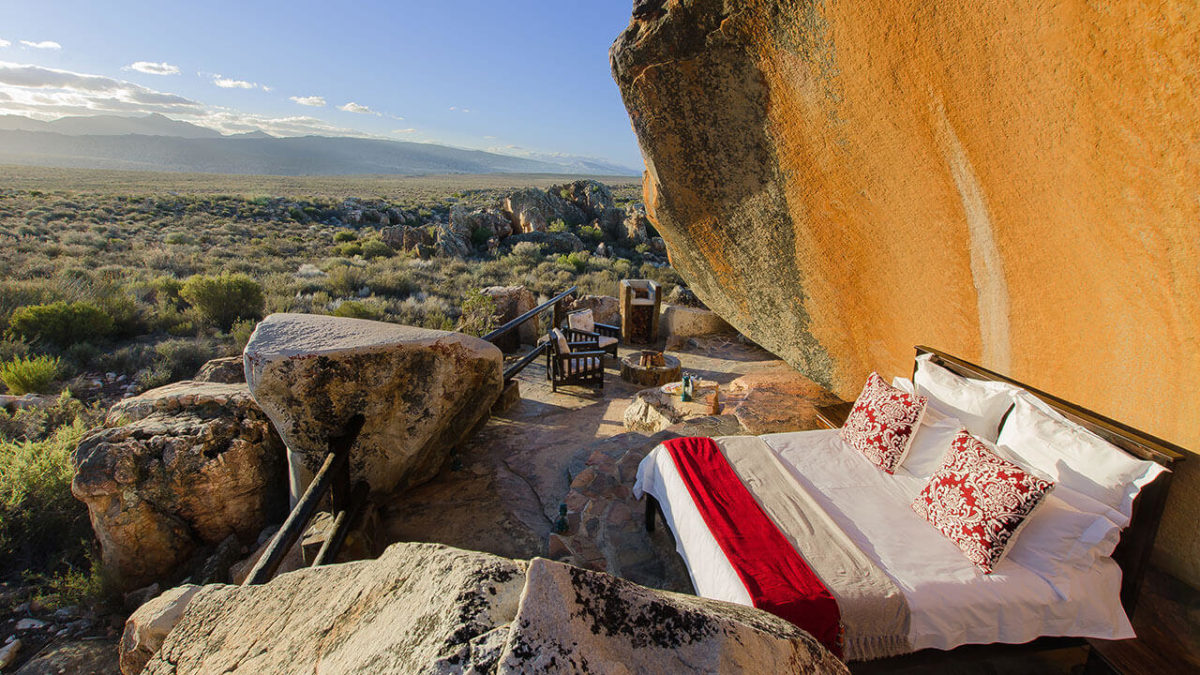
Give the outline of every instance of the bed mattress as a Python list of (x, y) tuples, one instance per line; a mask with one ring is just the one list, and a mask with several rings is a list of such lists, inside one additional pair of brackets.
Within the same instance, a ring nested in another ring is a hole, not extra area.
[[(767, 435), (759, 437), (783, 462), (797, 482), (862, 551), (894, 581), (904, 595), (911, 613), (909, 641), (913, 649), (949, 649), (964, 644), (1023, 643), (1044, 635), (1121, 639), (1135, 636), (1119, 602), (1121, 570), (1109, 557), (1072, 571), (1069, 583), (1053, 585), (1011, 559), (1005, 558), (989, 576), (982, 573), (947, 539), (908, 506), (924, 486), (924, 481), (901, 470), (891, 477), (842, 443), (836, 429)], [(741, 581), (706, 526), (667, 450), (659, 446), (642, 461), (634, 490), (636, 497), (648, 492), (658, 500), (698, 595), (746, 605), (754, 604)]]

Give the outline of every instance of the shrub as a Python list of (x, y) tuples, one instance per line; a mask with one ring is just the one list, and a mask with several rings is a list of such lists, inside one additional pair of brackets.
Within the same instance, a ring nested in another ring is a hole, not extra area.
[(339, 317), (379, 320), (383, 317), (383, 310), (376, 306), (358, 301), (342, 301), (332, 314)]
[(348, 230), (340, 230), (334, 234), (333, 239), (335, 243), (351, 242), (357, 240), (358, 236), (354, 231)]
[(467, 295), (461, 306), (461, 314), (458, 325), (457, 330), (470, 335), (481, 336), (486, 334), (495, 328), (497, 317), (496, 313), (497, 309), (495, 299), (482, 293), (478, 290), (472, 289)]
[(565, 221), (561, 219), (555, 219), (549, 223), (547, 230), (552, 233), (562, 233), (568, 231), (568, 227)]
[(361, 245), (361, 254), (364, 258), (369, 259), (384, 257), (391, 257), (394, 253), (391, 247), (378, 238), (372, 238), (363, 241)]
[(362, 244), (356, 241), (340, 243), (333, 248), (335, 255), (351, 258), (362, 254)]
[(83, 419), (78, 418), (69, 424), (60, 427), (45, 441), (0, 442), (0, 572), (3, 576), (32, 569), (55, 571), (86, 566), (92, 537), (86, 507), (72, 496), (70, 486), (73, 475), (70, 455), (88, 428)]
[(484, 227), (475, 227), (471, 233), (471, 240), (473, 245), (478, 248), (486, 246), (489, 239), (493, 236), (493, 232), (491, 229)]
[(603, 240), (604, 236), (602, 229), (597, 225), (586, 225), (580, 227), (579, 232), (581, 238), (588, 240), (594, 243)]
[(207, 318), (222, 329), (227, 331), (237, 319), (261, 318), (265, 303), (261, 286), (248, 276), (241, 274), (223, 274), (219, 276), (196, 275), (186, 279), (180, 291), (180, 296), (197, 309)]
[(325, 286), (334, 297), (349, 297), (357, 294), (359, 290), (366, 282), (366, 276), (360, 268), (347, 265), (337, 267), (330, 270), (325, 281)]
[(0, 365), (0, 379), (8, 388), (11, 393), (19, 395), (30, 393), (47, 393), (50, 385), (58, 375), (60, 368), (60, 358), (42, 355), (34, 357), (17, 357)]
[(211, 345), (202, 343), (195, 339), (170, 339), (159, 343), (155, 347), (156, 361), (154, 369), (158, 372), (167, 374), (171, 382), (189, 378), (195, 374), (204, 363), (218, 355)]
[(567, 255), (563, 255), (559, 256), (556, 262), (563, 269), (577, 273), (581, 273), (586, 270), (590, 256), (585, 252), (573, 252)]
[(516, 244), (513, 248), (510, 255), (515, 258), (531, 263), (536, 263), (541, 261), (543, 256), (541, 245), (534, 242), (523, 241)]
[(230, 333), (239, 352), (244, 349), (257, 325), (257, 321), (251, 319), (237, 322), (230, 328)]
[(68, 303), (60, 301), (47, 304), (21, 307), (14, 311), (10, 319), (10, 330), (13, 335), (28, 341), (48, 343), (65, 349), (75, 343), (106, 337), (112, 334), (114, 327), (113, 319), (93, 303), (87, 302)]

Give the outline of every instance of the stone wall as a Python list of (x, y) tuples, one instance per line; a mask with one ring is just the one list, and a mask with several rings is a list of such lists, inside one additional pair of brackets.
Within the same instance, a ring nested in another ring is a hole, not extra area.
[[(796, 0), (643, 0), (611, 52), (613, 67), (646, 160), (645, 193), (649, 215), (669, 246), (672, 263), (702, 300), (738, 329), (845, 398), (853, 398), (871, 369), (889, 376), (910, 372), (914, 344), (930, 344), (1191, 448), (1200, 450), (1200, 401), (1195, 375), (1200, 371), (1200, 110), (1197, 101), (1200, 15), (1191, 1), (1137, 0), (990, 3), (871, 0), (838, 3)], [(1191, 456), (1177, 474), (1159, 540), (1159, 563), (1194, 584), (1200, 584), (1200, 457)]]

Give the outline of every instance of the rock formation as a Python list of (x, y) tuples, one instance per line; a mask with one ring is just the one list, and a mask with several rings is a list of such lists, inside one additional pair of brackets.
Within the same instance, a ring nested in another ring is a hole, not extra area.
[(366, 480), (375, 492), (388, 492), (432, 479), (451, 451), (486, 415), (502, 388), (502, 354), (494, 345), (467, 335), (364, 320), (301, 314), (273, 314), (259, 324), (245, 349), (249, 386), (259, 404), (275, 424), (289, 449), (293, 496), (297, 496), (326, 456), (329, 437), (340, 435), (350, 417), (362, 413), (366, 421), (350, 456), (352, 478)]
[(245, 383), (245, 377), (243, 359), (239, 356), (214, 359), (209, 361), (202, 366), (193, 379), (198, 382), (209, 382), (231, 384)]
[[(492, 298), (496, 302), (497, 314), (496, 328), (514, 319), (537, 306), (536, 299), (530, 291), (523, 286), (494, 286), (482, 289), (481, 293)], [(542, 335), (539, 319), (535, 317), (521, 325), (518, 331), (520, 343), (535, 345)]]
[[(1151, 4), (1122, 0), (1099, 7), (1079, 0), (984, 7), (970, 2), (939, 3), (935, 11), (921, 2), (817, 3), (781, 0), (644, 2), (611, 51), (612, 67), (646, 160), (645, 201), (653, 223), (669, 244), (671, 262), (701, 299), (739, 330), (844, 398), (854, 398), (868, 372), (908, 373), (916, 343), (938, 347), (1191, 448), (1200, 448), (1200, 401), (1192, 374), (1200, 370), (1200, 239), (1194, 235), (1200, 212), (1194, 188), (1200, 181), (1200, 109), (1194, 105), (1195, 64), (1200, 58), (1195, 19), (1180, 1)], [(1160, 536), (1160, 561), (1175, 573), (1199, 584), (1200, 461), (1192, 457), (1176, 477)]]
[(285, 450), (267, 418), (252, 399), (245, 385), (185, 382), (165, 386), (117, 403), (110, 411), (105, 426), (84, 436), (71, 458), (76, 473), (71, 492), (87, 504), (93, 528), (101, 545), (104, 566), (123, 590), (181, 575), (180, 565), (201, 547), (215, 545), (231, 535), (250, 542), (286, 503)]
[[(319, 672), (533, 673), (592, 672), (712, 672), (848, 673), (847, 669), (807, 634), (784, 620), (752, 608), (648, 589), (627, 581), (539, 558), (528, 563), (431, 544), (404, 543), (391, 546), (378, 560), (311, 568), (284, 575), (263, 586), (206, 586), (196, 592), (143, 671), (149, 675), (202, 672)], [(122, 663), (137, 664), (123, 652)]]
[(593, 319), (597, 323), (620, 327), (620, 304), (618, 298), (610, 296), (582, 295), (575, 298), (567, 307), (567, 312), (589, 309), (593, 310)]

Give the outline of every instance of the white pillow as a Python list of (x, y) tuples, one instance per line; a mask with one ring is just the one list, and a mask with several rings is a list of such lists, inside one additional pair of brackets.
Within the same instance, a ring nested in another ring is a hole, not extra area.
[(1005, 422), (997, 444), (1017, 458), (1018, 462), (1048, 475), (1060, 485), (1091, 498), (1108, 510), (1105, 515), (1119, 527), (1125, 527), (1130, 521), (1133, 501), (1142, 487), (1150, 482), (1166, 469), (1155, 462), (1137, 459), (1046, 407), (1025, 391), (1016, 396), (1015, 406)]
[(927, 407), (925, 415), (916, 433), (909, 451), (901, 465), (911, 474), (924, 479), (929, 478), (941, 465), (952, 442), (965, 427), (958, 419), (944, 415), (931, 407)]
[(1097, 558), (1110, 556), (1119, 539), (1119, 528), (1105, 517), (1078, 508), (1079, 498), (1089, 499), (1067, 488), (1058, 486), (1030, 516), (1016, 538), (1010, 545), (1005, 559), (1017, 563), (1033, 572), (1050, 584), (1062, 598), (1067, 596), (1072, 578), (1079, 570), (1093, 567)]
[(914, 377), (915, 392), (928, 398), (929, 406), (948, 416), (958, 418), (972, 435), (991, 442), (997, 441), (1001, 419), (1011, 406), (1015, 392), (1020, 391), (1016, 386), (1001, 382), (974, 380), (960, 376), (931, 361), (932, 354), (924, 354), (917, 358), (917, 370)]

